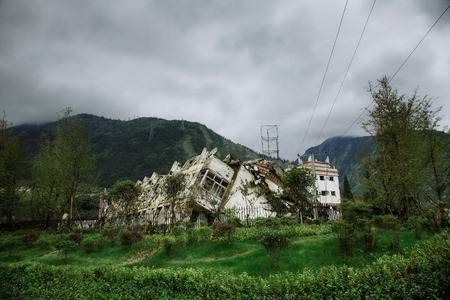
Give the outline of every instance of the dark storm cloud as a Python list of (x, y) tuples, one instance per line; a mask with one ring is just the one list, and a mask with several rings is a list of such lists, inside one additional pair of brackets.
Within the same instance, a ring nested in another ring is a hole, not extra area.
[[(378, 0), (355, 59), (326, 126), (320, 136), (373, 1), (349, 1), (341, 30), (312, 122), (303, 147), (299, 149), (313, 110), (345, 1), (210, 1), (202, 0), (180, 1), (88, 1), (6, 0), (0, 2), (0, 108), (5, 109), (9, 120), (16, 124), (54, 120), (57, 112), (71, 105), (76, 113), (86, 112), (113, 118), (127, 119), (136, 116), (152, 116), (170, 119), (184, 119), (202, 123), (231, 140), (261, 151), (260, 124), (275, 124), (279, 126), (281, 157), (295, 159), (295, 154), (329, 137), (342, 134), (371, 101), (367, 91), (368, 81), (374, 82), (383, 75), (392, 75), (448, 5), (448, 1), (394, 1)], [(403, 93), (410, 94), (419, 86), (419, 93), (437, 97), (435, 105), (444, 105), (450, 92), (450, 43), (448, 39), (450, 16), (449, 11), (430, 33), (392, 82)], [(360, 135), (365, 133), (356, 124), (347, 134)], [(444, 125), (449, 123), (449, 107), (443, 109)]]

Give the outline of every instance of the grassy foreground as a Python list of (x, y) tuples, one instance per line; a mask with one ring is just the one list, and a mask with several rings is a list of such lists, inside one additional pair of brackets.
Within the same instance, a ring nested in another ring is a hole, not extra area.
[(85, 240), (104, 240), (102, 249), (79, 247), (66, 255), (55, 247), (59, 241), (67, 239), (71, 233), (42, 233), (37, 241), (30, 243), (13, 243), (24, 239), (24, 234), (2, 236), (0, 242), (8, 240), (2, 244), (8, 243), (0, 254), (0, 262), (14, 265), (25, 263), (41, 263), (45, 265), (58, 266), (68, 265), (77, 268), (112, 266), (116, 267), (125, 267), (144, 266), (153, 269), (167, 269), (171, 270), (192, 268), (199, 270), (219, 270), (228, 272), (235, 275), (245, 273), (251, 276), (260, 276), (264, 277), (286, 271), (293, 272), (301, 271), (306, 268), (313, 270), (318, 270), (325, 266), (346, 266), (359, 268), (371, 263), (383, 255), (403, 254), (415, 245), (431, 238), (432, 234), (426, 234), (422, 240), (417, 240), (411, 230), (400, 232), (400, 248), (394, 250), (390, 249), (387, 235), (380, 234), (377, 252), (367, 252), (363, 250), (363, 246), (357, 243), (351, 256), (341, 256), (338, 245), (337, 238), (331, 234), (331, 228), (327, 225), (298, 225), (285, 228), (294, 232), (294, 237), (290, 248), (282, 251), (278, 264), (279, 268), (274, 268), (265, 251), (255, 239), (255, 228), (238, 228), (235, 240), (228, 245), (214, 240), (190, 243), (181, 250), (175, 249), (169, 257), (162, 247), (154, 245), (155, 240), (159, 245), (164, 236), (160, 235), (145, 236), (143, 240), (128, 247), (123, 246), (118, 238), (119, 232), (106, 239), (104, 234), (93, 232), (85, 232), (81, 234)]
[(168, 268), (134, 267), (128, 268), (109, 266), (98, 267), (54, 266), (42, 263), (16, 263), (0, 265), (0, 298), (29, 298), (52, 299), (58, 298), (121, 299), (273, 299), (324, 298), (372, 299), (389, 298), (444, 298), (450, 285), (450, 240), (448, 232), (444, 232), (409, 250), (405, 250), (404, 254), (384, 255), (367, 265), (359, 267), (329, 265), (315, 270), (308, 267), (295, 272), (284, 271), (266, 276), (251, 276), (246, 272), (236, 275), (222, 267), (217, 270), (210, 268), (176, 268), (177, 264), (183, 264), (181, 255), (172, 258), (173, 266)]

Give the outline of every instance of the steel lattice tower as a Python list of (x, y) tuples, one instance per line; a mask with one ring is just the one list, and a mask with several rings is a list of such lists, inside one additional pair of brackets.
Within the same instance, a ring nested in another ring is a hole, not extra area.
[(261, 125), (261, 126), (260, 130), (261, 134), (262, 154), (270, 157), (274, 154), (276, 154), (276, 158), (279, 159), (279, 152), (278, 129), (277, 125)]

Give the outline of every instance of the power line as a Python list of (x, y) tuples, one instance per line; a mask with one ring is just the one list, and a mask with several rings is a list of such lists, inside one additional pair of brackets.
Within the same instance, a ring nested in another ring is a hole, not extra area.
[[(449, 10), (450, 6), (449, 4), (447, 7), (434, 23), (423, 37), (418, 43), (407, 57), (396, 71), (392, 77), (388, 80), (389, 84), (392, 80), (402, 68), (406, 63), (418, 47), (427, 36), (434, 27), (439, 21), (445, 13)], [(368, 106), (364, 108), (363, 112), (356, 118), (353, 122), (344, 132), (339, 138), (336, 142), (336, 143), (347, 133), (366, 112), (374, 102), (374, 98), (372, 100)]]
[(405, 60), (400, 66), (388, 82), (389, 83), (393, 79), (406, 63), (418, 47), (427, 36), (434, 27), (442, 17), (447, 11), (450, 7), (450, 5), (448, 5), (446, 9), (444, 11), (434, 23), (424, 36), (414, 48)]
[(368, 16), (362, 31), (358, 42), (348, 66), (345, 74), (340, 85), (338, 92), (331, 107), (323, 127), (322, 128), (316, 142), (317, 145), (325, 128), (330, 117), (332, 111), (336, 103), (339, 96), (344, 83), (348, 74), (350, 68), (356, 55), (358, 49), (370, 18), (374, 7), (376, 2), (376, 0), (374, 0)]
[(322, 80), (316, 100), (313, 111), (306, 130), (305, 134), (301, 143), (301, 145), (298, 151), (299, 154), (301, 152), (300, 151), (303, 146), (306, 137), (310, 127), (312, 120), (314, 116), (315, 112), (321, 92), (327, 73), (330, 63), (337, 41), (340, 31), (343, 20), (348, 2), (348, 0), (347, 0), (345, 4), (341, 18), (334, 42), (328, 61)]

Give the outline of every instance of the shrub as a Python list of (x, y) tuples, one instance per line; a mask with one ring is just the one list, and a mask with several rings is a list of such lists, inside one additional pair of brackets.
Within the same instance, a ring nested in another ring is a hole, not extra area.
[(400, 223), (396, 217), (392, 215), (385, 215), (381, 216), (376, 216), (375, 221), (378, 227), (379, 227), (385, 231), (389, 239), (389, 247), (393, 250), (398, 249), (400, 246), (399, 241), (399, 237)]
[(48, 234), (43, 234), (38, 238), (39, 239), (32, 244), (42, 250), (50, 250), (55, 241), (54, 237)]
[(263, 246), (272, 262), (274, 267), (278, 267), (277, 262), (280, 256), (282, 249), (288, 249), (290, 245), (291, 241), (289, 234), (280, 230), (272, 228), (263, 228), (258, 231), (258, 242)]
[(359, 221), (359, 226), (362, 232), (362, 239), (364, 243), (365, 249), (366, 251), (371, 252), (375, 251), (377, 247), (378, 239), (378, 237), (373, 227), (373, 221), (368, 219), (363, 219)]
[(409, 217), (407, 222), (407, 226), (409, 229), (413, 229), (415, 237), (418, 239), (422, 239), (424, 230), (425, 220), (417, 216), (413, 216)]
[(218, 240), (219, 242), (223, 242), (227, 245), (230, 245), (231, 243), (235, 238), (234, 236), (236, 231), (236, 227), (232, 225), (227, 223), (222, 223), (224, 224), (218, 224), (214, 230), (212, 235), (214, 239)]
[(192, 245), (197, 243), (199, 239), (198, 230), (194, 228), (190, 228), (186, 231), (187, 235), (187, 241), (189, 245)]
[(235, 227), (243, 227), (241, 220), (241, 219), (235, 216), (231, 216), (227, 218), (226, 223), (227, 224), (231, 225)]
[(179, 237), (183, 236), (185, 234), (185, 230), (182, 227), (176, 226), (172, 228), (171, 233), (173, 235), (178, 238)]
[(199, 242), (204, 243), (206, 243), (210, 241), (212, 237), (213, 229), (210, 227), (205, 226), (197, 229), (198, 234), (198, 238)]
[(371, 204), (363, 202), (357, 203), (354, 202), (350, 200), (347, 200), (341, 204), (342, 216), (344, 220), (356, 226), (358, 223), (360, 219), (371, 219), (373, 215), (373, 207)]
[(263, 217), (259, 217), (255, 219), (254, 224), (257, 227), (280, 227), (281, 225), (281, 218), (273, 217), (261, 218)]
[(108, 243), (109, 242), (108, 238), (101, 235), (92, 235), (82, 240), (81, 244), (81, 248), (82, 248), (84, 252), (88, 254), (94, 252), (102, 252)]
[(339, 246), (342, 255), (350, 255), (352, 249), (354, 245), (354, 228), (355, 230), (354, 224), (351, 223), (344, 220), (337, 220), (333, 222), (332, 227), (333, 232), (336, 236), (338, 238)]
[(155, 232), (157, 233), (166, 234), (168, 232), (169, 228), (170, 227), (166, 224), (156, 224), (154, 227)]
[(182, 237), (176, 238), (172, 236), (165, 236), (163, 239), (163, 247), (165, 252), (167, 256), (170, 256), (175, 253), (180, 253), (186, 250), (186, 241), (187, 240)]
[(56, 243), (55, 247), (59, 250), (63, 252), (65, 256), (65, 262), (67, 262), (67, 257), (69, 252), (74, 252), (78, 249), (79, 245), (75, 242), (70, 240), (64, 240)]
[(0, 249), (1, 251), (5, 251), (8, 253), (8, 257), (13, 257), (16, 252), (16, 247), (20, 246), (22, 243), (22, 241), (18, 238), (20, 237), (9, 235), (4, 235), (6, 236), (2, 236), (0, 240)]
[(71, 233), (71, 229), (70, 228), (66, 226), (63, 226), (59, 228), (56, 232), (58, 234), (67, 234)]
[(111, 239), (118, 235), (120, 228), (118, 227), (105, 227), (100, 231), (101, 235), (110, 239)]
[(140, 241), (136, 243), (135, 243), (131, 246), (131, 250), (135, 253), (137, 253), (145, 251), (149, 251), (157, 250), (159, 247), (161, 242), (159, 237), (154, 235), (149, 235), (145, 237)]
[(29, 246), (31, 245), (39, 239), (40, 234), (38, 232), (34, 231), (26, 234), (21, 238), (22, 243), (27, 246)]
[(79, 246), (83, 240), (83, 236), (82, 234), (74, 233), (75, 234), (70, 234), (66, 239), (74, 242), (78, 244)]
[(142, 234), (139, 232), (133, 231), (135, 232), (123, 232), (120, 236), (121, 244), (126, 247), (130, 247), (133, 244), (137, 242), (142, 240)]

